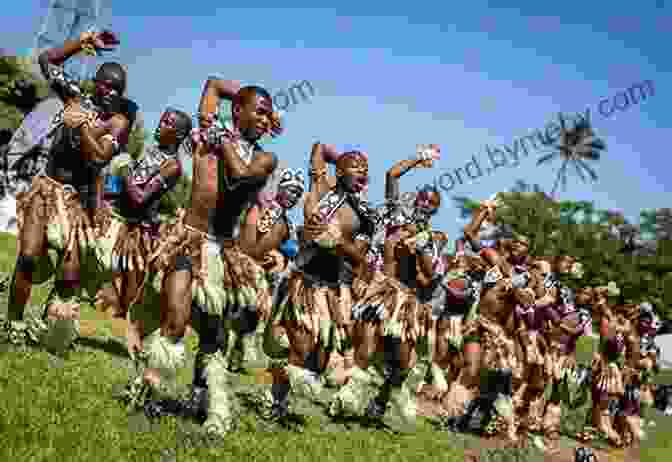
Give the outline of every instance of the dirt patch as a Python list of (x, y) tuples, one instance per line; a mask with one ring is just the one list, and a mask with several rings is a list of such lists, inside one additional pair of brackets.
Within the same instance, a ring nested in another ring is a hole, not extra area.
[[(505, 449), (515, 447), (522, 448), (522, 444), (516, 445), (501, 438), (494, 437), (492, 438), (481, 438), (477, 440), (477, 447), (467, 447), (465, 450), (465, 461), (475, 462), (488, 460), (486, 455), (488, 450)], [(640, 462), (640, 448), (635, 446), (625, 449), (614, 449), (606, 450), (593, 448), (593, 451), (599, 462)], [(567, 442), (560, 442), (554, 450), (545, 450), (543, 457), (544, 461), (557, 462), (574, 462), (575, 458), (575, 448), (583, 445), (576, 442), (571, 443)], [(521, 437), (523, 444), (531, 444), (527, 438)]]
[[(501, 437), (483, 438), (475, 438), (476, 444), (471, 447), (465, 448), (465, 462), (472, 462), (485, 461), (484, 452), (490, 449), (522, 448), (531, 443), (526, 435), (520, 434), (520, 443), (513, 443)], [(417, 401), (417, 411), (419, 416), (431, 418), (437, 418), (444, 414), (445, 410), (441, 403), (431, 397), (433, 391), (430, 385), (424, 385), (418, 390)], [(640, 449), (637, 445), (623, 449), (612, 449), (606, 450), (593, 448), (594, 453), (597, 457), (599, 462), (640, 462)], [(554, 462), (574, 462), (575, 447), (584, 445), (576, 441), (562, 441), (553, 445), (547, 443), (548, 449), (544, 451), (544, 460)], [(543, 437), (539, 436), (541, 442)]]

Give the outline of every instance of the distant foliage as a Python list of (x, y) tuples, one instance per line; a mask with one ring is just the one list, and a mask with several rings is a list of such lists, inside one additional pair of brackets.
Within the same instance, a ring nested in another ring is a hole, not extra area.
[(25, 114), (31, 111), (39, 101), (47, 96), (48, 89), (45, 81), (36, 79), (31, 73), (28, 67), (22, 58), (9, 56), (0, 57), (0, 119), (2, 127), (15, 130), (19, 127)]
[(129, 140), (127, 148), (128, 152), (133, 159), (138, 159), (141, 155), (143, 151), (144, 144), (147, 138), (148, 138), (148, 134), (144, 128), (136, 124), (132, 129), (129, 136)]
[[(572, 255), (580, 258), (584, 268), (584, 277), (580, 280), (567, 282), (576, 287), (605, 285), (610, 281), (615, 281), (621, 290), (620, 303), (635, 303), (646, 300), (651, 301), (662, 316), (668, 319), (672, 318), (672, 259), (659, 242), (642, 239), (638, 225), (629, 224), (618, 211), (596, 210), (593, 204), (586, 202), (556, 201), (550, 200), (541, 193), (510, 193), (499, 194), (503, 204), (497, 210), (498, 221), (514, 230), (529, 237), (531, 241), (531, 255), (542, 256)], [(659, 233), (662, 237), (664, 224), (661, 218), (658, 222)]]
[(190, 203), (191, 191), (192, 184), (190, 178), (186, 175), (182, 175), (179, 180), (174, 189), (163, 195), (160, 201), (159, 211), (162, 215), (171, 216), (175, 216), (178, 209), (188, 207)]

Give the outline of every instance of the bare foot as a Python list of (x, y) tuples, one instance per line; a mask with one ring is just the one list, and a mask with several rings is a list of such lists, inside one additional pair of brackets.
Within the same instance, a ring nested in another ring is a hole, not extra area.
[(142, 350), (142, 333), (140, 327), (132, 323), (128, 323), (127, 332), (127, 350), (131, 358), (136, 357), (134, 356)]
[(62, 303), (58, 304), (56, 303), (49, 306), (47, 312), (47, 318), (51, 320), (76, 320), (80, 318), (80, 308), (79, 304), (73, 303)]
[(457, 381), (452, 383), (448, 392), (442, 399), (441, 403), (446, 410), (448, 416), (458, 416), (463, 414), (467, 402), (475, 398), (475, 393), (471, 390), (470, 390)]
[(447, 386), (445, 390), (433, 384), (424, 384), (419, 392), (427, 399), (433, 401), (439, 401), (445, 396), (448, 391)]
[(97, 309), (104, 311), (111, 310), (111, 314), (113, 318), (123, 318), (127, 315), (125, 311), (122, 307), (115, 289), (112, 287), (107, 287), (102, 289), (96, 294), (95, 305)]
[(160, 384), (160, 374), (156, 369), (148, 368), (144, 370), (143, 379), (147, 384), (153, 387), (157, 388)]

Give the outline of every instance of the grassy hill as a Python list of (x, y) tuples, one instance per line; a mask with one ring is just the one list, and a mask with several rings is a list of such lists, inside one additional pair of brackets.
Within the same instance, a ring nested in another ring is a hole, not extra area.
[[(543, 455), (532, 450), (485, 450), (486, 440), (436, 431), (428, 419), (418, 418), (418, 432), (403, 435), (367, 428), (357, 422), (334, 422), (326, 418), (323, 411), (299, 402), (295, 404), (297, 411), (311, 415), (295, 429), (289, 430), (263, 422), (247, 398), (269, 385), (263, 372), (255, 376), (240, 376), (234, 387), (240, 399), (241, 421), (239, 430), (214, 446), (200, 439), (195, 425), (169, 418), (151, 424), (143, 415), (130, 415), (112, 399), (114, 392), (127, 381), (132, 366), (126, 356), (123, 341), (124, 325), (95, 311), (90, 305), (82, 308), (82, 332), (84, 336), (77, 350), (64, 360), (40, 351), (0, 351), (0, 461), (31, 462), (61, 460), (72, 462), (179, 461), (183, 462), (231, 460), (242, 461), (324, 461), (464, 461), (466, 453), (483, 455), (481, 460), (546, 460)], [(668, 420), (655, 414), (656, 425), (642, 450), (640, 460), (662, 460), (672, 447)], [(0, 273), (11, 273), (15, 258), (15, 237), (0, 233)], [(49, 287), (48, 283), (33, 290), (32, 305), (37, 305), (45, 298)], [(570, 428), (586, 414), (584, 408), (563, 419), (563, 427)], [(608, 454), (609, 460), (633, 459), (632, 452), (613, 451)], [(593, 343), (588, 339), (582, 345), (582, 359), (589, 360)], [(186, 368), (180, 378), (184, 386), (190, 381), (190, 370)], [(0, 304), (0, 318), (5, 316), (6, 292)], [(197, 339), (191, 336), (187, 343), (192, 353)], [(565, 460), (572, 452), (568, 448), (557, 461)], [(565, 437), (566, 448), (576, 446), (575, 442)]]

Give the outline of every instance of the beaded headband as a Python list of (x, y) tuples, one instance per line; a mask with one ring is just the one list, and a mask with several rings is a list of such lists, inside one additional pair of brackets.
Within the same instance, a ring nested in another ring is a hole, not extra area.
[(295, 171), (289, 168), (283, 170), (278, 185), (281, 188), (285, 188), (292, 187), (299, 188), (302, 192), (305, 188), (305, 180), (303, 170), (299, 169)]

